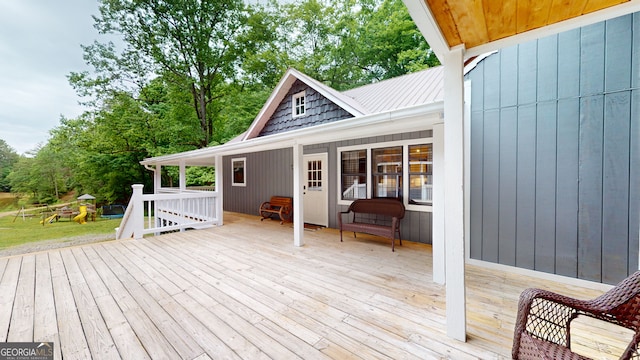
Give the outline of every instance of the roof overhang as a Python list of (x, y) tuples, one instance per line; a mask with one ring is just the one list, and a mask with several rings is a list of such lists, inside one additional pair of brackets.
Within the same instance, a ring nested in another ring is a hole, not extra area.
[(443, 60), (445, 53), (458, 46), (464, 46), (466, 58), (520, 43), (606, 20), (627, 14), (640, 11), (640, 0), (599, 0), (565, 1), (479, 0), (403, 0), (416, 24), (438, 58)]
[(284, 99), (294, 82), (298, 80), (303, 82), (346, 111), (355, 117), (364, 115), (369, 112), (352, 99), (346, 96), (316, 80), (290, 67), (283, 76), (266, 102), (250, 126), (244, 137), (245, 140), (258, 137), (261, 131), (267, 122)]
[(146, 166), (154, 165), (171, 166), (177, 166), (183, 163), (188, 166), (210, 166), (214, 164), (215, 157), (257, 152), (292, 147), (297, 144), (302, 145), (315, 144), (398, 133), (400, 128), (403, 132), (409, 132), (427, 130), (434, 124), (442, 122), (443, 102), (441, 101), (402, 109), (338, 121), (266, 136), (185, 152), (146, 159), (140, 162)]

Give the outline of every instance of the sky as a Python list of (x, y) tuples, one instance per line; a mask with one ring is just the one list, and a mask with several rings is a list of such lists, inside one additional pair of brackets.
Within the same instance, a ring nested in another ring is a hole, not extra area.
[(20, 155), (47, 143), (50, 130), (59, 125), (60, 117), (75, 118), (83, 112), (84, 108), (78, 104), (80, 100), (66, 78), (70, 73), (90, 70), (83, 60), (81, 45), (88, 45), (100, 37), (94, 28), (91, 15), (98, 15), (98, 3), (94, 0), (66, 0), (62, 1), (40, 0), (0, 0), (0, 139), (5, 141)]

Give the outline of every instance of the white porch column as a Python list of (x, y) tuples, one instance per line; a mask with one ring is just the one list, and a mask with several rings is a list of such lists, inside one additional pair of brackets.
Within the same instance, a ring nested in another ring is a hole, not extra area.
[(131, 186), (133, 190), (130, 203), (133, 209), (131, 215), (131, 220), (133, 223), (133, 233), (134, 239), (143, 239), (144, 221), (144, 201), (142, 196), (143, 194), (143, 184), (135, 184)]
[(161, 172), (162, 165), (158, 164), (154, 168), (153, 172), (154, 180), (154, 194), (158, 194), (161, 187), (162, 187), (162, 183)]
[(223, 192), (223, 157), (220, 155), (216, 155), (215, 160), (214, 170), (215, 182), (214, 184), (217, 195), (215, 202), (216, 206), (215, 213), (218, 221), (217, 225), (222, 227), (223, 223)]
[(464, 92), (463, 65), (464, 46), (459, 46), (452, 49), (443, 56), (444, 70), (444, 112), (445, 116), (444, 125), (445, 194), (445, 218), (446, 284), (446, 319), (448, 336), (461, 341), (466, 341), (466, 309), (465, 286), (464, 199), (464, 108)]
[(304, 246), (304, 230), (303, 207), (304, 164), (303, 149), (303, 145), (299, 144), (293, 144), (293, 202), (294, 206), (293, 210), (294, 238), (294, 246)]
[(433, 282), (440, 284), (445, 284), (446, 265), (445, 256), (445, 177), (444, 144), (444, 123), (438, 123), (433, 126), (432, 134), (433, 142), (433, 168), (435, 169), (433, 173), (433, 178), (432, 237), (432, 250)]
[(184, 160), (180, 160), (179, 165), (179, 186), (180, 192), (182, 192), (186, 190), (186, 167), (185, 162)]

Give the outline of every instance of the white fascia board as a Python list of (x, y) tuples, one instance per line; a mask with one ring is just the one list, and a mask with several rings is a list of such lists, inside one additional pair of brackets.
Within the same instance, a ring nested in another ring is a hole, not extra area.
[(570, 19), (543, 27), (535, 29), (481, 45), (466, 50), (465, 55), (466, 59), (489, 52), (533, 40), (556, 34), (603, 21), (628, 14), (640, 11), (640, 0), (633, 0), (628, 2)]
[(404, 132), (427, 130), (435, 123), (441, 120), (444, 103), (441, 101), (397, 110), (338, 121), (257, 138), (248, 139), (241, 142), (231, 143), (180, 153), (151, 158), (141, 161), (141, 165), (174, 165), (185, 159), (189, 165), (210, 163), (217, 154), (223, 156), (263, 151), (291, 147), (297, 144), (305, 145), (382, 135)]
[(275, 110), (284, 98), (284, 96), (295, 81), (296, 77), (292, 74), (298, 72), (291, 68), (290, 67), (283, 76), (265, 103), (245, 134), (243, 140), (249, 139), (258, 135), (253, 133), (262, 129), (265, 123)]
[(450, 47), (439, 26), (425, 0), (403, 0), (414, 22), (437, 57), (441, 62), (444, 58), (444, 55), (450, 51)]

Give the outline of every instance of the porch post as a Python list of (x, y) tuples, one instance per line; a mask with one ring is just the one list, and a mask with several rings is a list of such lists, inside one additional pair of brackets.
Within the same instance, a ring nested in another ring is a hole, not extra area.
[(214, 184), (215, 188), (214, 190), (217, 194), (215, 202), (215, 212), (217, 220), (217, 225), (222, 227), (223, 223), (223, 186), (223, 158), (220, 154), (215, 156), (214, 174), (215, 180)]
[(162, 165), (158, 164), (155, 167), (153, 174), (154, 174), (154, 189), (153, 194), (158, 194), (160, 189), (162, 185), (161, 178), (161, 169)]
[(294, 235), (294, 246), (304, 246), (304, 230), (303, 207), (303, 180), (304, 168), (303, 145), (297, 143), (293, 145), (293, 213)]
[(464, 89), (463, 66), (464, 46), (457, 46), (444, 54), (444, 111), (445, 115), (444, 128), (445, 194), (445, 216), (444, 220), (446, 261), (446, 319), (448, 336), (461, 341), (466, 341), (466, 310), (465, 287), (464, 198), (464, 115)]
[(179, 163), (179, 186), (180, 192), (184, 192), (186, 189), (186, 167), (184, 159), (181, 159)]
[(432, 220), (432, 252), (433, 282), (440, 284), (445, 284), (446, 265), (445, 256), (445, 189), (444, 191), (445, 177), (444, 146), (444, 123), (438, 123), (433, 125), (433, 168), (435, 169), (433, 173)]
[(144, 211), (143, 188), (143, 184), (132, 184), (132, 190), (133, 188), (130, 204), (133, 208), (131, 218), (132, 216), (133, 229), (133, 233), (134, 239), (143, 239), (144, 221)]

